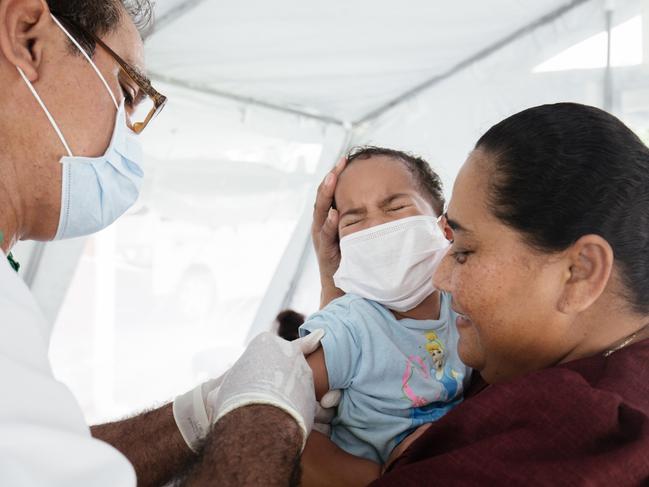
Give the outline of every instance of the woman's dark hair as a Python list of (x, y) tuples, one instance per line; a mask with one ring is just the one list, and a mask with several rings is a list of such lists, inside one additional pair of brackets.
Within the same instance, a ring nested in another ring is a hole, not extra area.
[[(131, 17), (140, 31), (146, 30), (151, 24), (153, 9), (152, 0), (47, 0), (51, 13), (57, 17), (70, 33), (91, 56), (94, 52), (96, 42), (85, 32), (90, 32), (98, 36), (111, 32), (119, 23), (125, 10)], [(73, 52), (78, 53), (76, 48), (70, 43)]]
[(298, 328), (305, 322), (305, 316), (292, 310), (288, 309), (281, 312), (277, 315), (276, 320), (278, 323), (278, 327), (277, 334), (286, 340), (292, 341), (300, 337), (299, 336)]
[(371, 146), (354, 147), (347, 156), (347, 165), (356, 160), (364, 160), (376, 156), (385, 156), (402, 162), (411, 173), (417, 182), (419, 189), (429, 200), (434, 210), (438, 216), (443, 213), (445, 201), (443, 194), (443, 188), (441, 180), (437, 174), (433, 171), (429, 163), (421, 158), (405, 152), (381, 147)]
[(649, 150), (641, 140), (617, 118), (597, 108), (573, 103), (561, 103), (530, 108), (510, 117), (492, 127), (477, 141), (476, 148), (486, 152), (494, 169), (489, 185), (489, 204), (494, 215), (504, 223), (525, 235), (529, 244), (539, 250), (552, 252), (564, 250), (584, 235), (596, 234), (607, 240), (614, 252), (615, 260), (627, 290), (627, 299), (638, 313), (649, 314)]

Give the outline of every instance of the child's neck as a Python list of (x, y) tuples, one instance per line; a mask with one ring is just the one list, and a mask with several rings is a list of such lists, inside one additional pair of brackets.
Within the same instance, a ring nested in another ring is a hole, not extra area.
[(414, 308), (405, 312), (399, 312), (392, 310), (391, 311), (398, 320), (408, 318), (418, 320), (436, 320), (440, 318), (441, 302), (441, 296), (439, 291), (433, 291), (424, 301)]

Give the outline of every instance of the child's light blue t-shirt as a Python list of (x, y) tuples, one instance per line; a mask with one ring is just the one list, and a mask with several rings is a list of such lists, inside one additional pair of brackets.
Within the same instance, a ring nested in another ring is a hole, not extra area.
[(442, 292), (440, 316), (438, 320), (396, 319), (390, 311), (378, 303), (350, 294), (335, 300), (322, 310), (310, 316), (300, 329), (300, 337), (316, 329), (323, 329), (327, 332), (322, 340), (330, 389), (343, 389), (342, 398), (332, 425), (331, 440), (348, 453), (381, 463), (385, 463), (394, 447), (418, 426), (437, 420), (461, 402), (465, 383), (469, 381), (470, 369), (461, 362), (457, 353), (458, 333), (455, 324), (457, 315), (451, 310), (451, 296)]

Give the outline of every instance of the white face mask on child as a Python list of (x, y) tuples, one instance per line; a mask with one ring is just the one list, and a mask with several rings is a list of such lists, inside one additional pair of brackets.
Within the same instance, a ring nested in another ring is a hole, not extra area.
[(438, 225), (436, 218), (429, 216), (414, 216), (372, 227), (352, 234), (342, 238), (340, 242), (341, 254), (341, 263), (334, 277), (335, 285), (347, 293), (352, 293), (381, 304), (397, 312), (405, 312), (417, 306), (435, 290), (432, 280), (435, 271), (445, 254), (449, 244)]

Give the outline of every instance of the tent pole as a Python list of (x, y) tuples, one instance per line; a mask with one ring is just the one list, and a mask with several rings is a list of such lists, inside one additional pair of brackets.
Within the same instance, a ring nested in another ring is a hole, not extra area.
[[(272, 323), (278, 312), (290, 305), (311, 245), (310, 233), (312, 218), (312, 205), (307, 205), (302, 214), (279, 262), (276, 270), (268, 286), (251, 325), (246, 338), (246, 344), (259, 333), (270, 329)], [(329, 134), (325, 140), (322, 154), (314, 175), (315, 184), (308, 196), (315, 198), (316, 185), (332, 167), (332, 161), (338, 156), (343, 154), (351, 138), (351, 128), (347, 126), (343, 132), (338, 128), (328, 127)]]
[(282, 113), (293, 115), (329, 124), (345, 127), (350, 123), (330, 116), (316, 114), (295, 108), (287, 107), (269, 102), (249, 97), (226, 92), (207, 86), (155, 73), (150, 73), (150, 77), (155, 80), (188, 90), (233, 101), (247, 105), (256, 106)]
[(612, 27), (614, 8), (613, 1), (608, 0), (606, 4), (605, 13), (605, 18), (607, 38), (606, 55), (606, 66), (604, 74), (604, 94), (603, 107), (606, 112), (612, 112), (613, 106), (613, 94), (611, 61), (612, 33)]
[[(301, 276), (311, 251), (312, 243), (310, 235), (306, 240), (303, 250), (301, 254), (298, 266), (282, 303), (282, 309), (289, 308), (292, 302)], [(350, 148), (350, 144), (353, 137), (353, 129), (348, 128), (339, 150), (336, 160), (338, 160), (345, 155)]]

